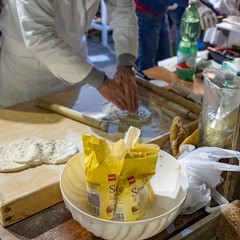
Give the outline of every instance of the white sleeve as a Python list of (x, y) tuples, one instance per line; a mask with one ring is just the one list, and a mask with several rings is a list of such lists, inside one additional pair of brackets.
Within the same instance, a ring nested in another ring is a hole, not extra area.
[(209, 1), (213, 6), (216, 9), (222, 13), (230, 15), (235, 15), (239, 16), (240, 14), (239, 10), (238, 9), (238, 1), (240, 0), (209, 0)]
[(73, 49), (57, 34), (56, 27), (54, 23), (54, 14), (52, 1), (46, 0), (16, 0), (17, 6), (17, 11), (22, 33), (26, 46), (38, 60), (50, 70), (53, 74), (67, 82), (72, 83), (76, 83), (86, 78), (93, 69), (93, 66), (90, 64), (83, 58), (74, 53)]
[(135, 5), (133, 0), (105, 0), (107, 8), (109, 21), (110, 23), (110, 27), (113, 31), (113, 38), (115, 47), (116, 55), (117, 56), (128, 53), (136, 57), (137, 56), (138, 42), (138, 27), (137, 18), (135, 12)]
[(230, 15), (234, 15), (239, 16), (240, 14), (238, 8), (238, 0), (221, 0), (220, 3), (219, 10), (223, 13)]

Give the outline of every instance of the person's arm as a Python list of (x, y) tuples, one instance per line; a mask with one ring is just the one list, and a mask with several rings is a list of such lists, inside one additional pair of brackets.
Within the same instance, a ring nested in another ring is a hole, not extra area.
[(240, 8), (239, 0), (235, 0), (229, 1), (225, 0), (221, 0), (219, 4), (219, 10), (223, 13), (229, 15), (233, 15), (240, 16), (239, 8)]
[(113, 35), (114, 45), (116, 53), (116, 58), (117, 56), (120, 65), (134, 65), (136, 59), (138, 47), (138, 29), (137, 18), (135, 12), (135, 5), (133, 0), (109, 0), (105, 1), (107, 8), (108, 17), (110, 25), (110, 27), (113, 31)]
[[(138, 47), (138, 27), (137, 18), (135, 12), (135, 5), (133, 0), (109, 0), (105, 1), (107, 8), (108, 16), (110, 24), (110, 27), (113, 31), (113, 37), (116, 54), (118, 61), (118, 67), (116, 72), (114, 76), (114, 82), (122, 92), (117, 99), (114, 99), (119, 101), (119, 106), (122, 110), (126, 109), (130, 112), (136, 112), (138, 105), (138, 100), (137, 85), (135, 79), (135, 75), (134, 71), (132, 71), (135, 65)], [(109, 84), (104, 84), (99, 90), (101, 94), (107, 98), (113, 93), (108, 91), (106, 87), (111, 87), (112, 82), (105, 81)]]
[(24, 40), (26, 46), (39, 61), (44, 65), (55, 75), (66, 82), (71, 84), (79, 82), (87, 78), (89, 83), (98, 88), (102, 85), (104, 78), (104, 74), (96, 69), (82, 57), (77, 55), (69, 45), (58, 35), (54, 21), (54, 17), (53, 1), (43, 0), (16, 0), (18, 16)]
[(198, 10), (200, 17), (200, 21), (201, 29), (204, 30), (208, 29), (209, 28), (213, 27), (217, 24), (218, 20), (217, 15), (217, 11), (215, 11), (212, 5), (206, 0), (198, 0)]

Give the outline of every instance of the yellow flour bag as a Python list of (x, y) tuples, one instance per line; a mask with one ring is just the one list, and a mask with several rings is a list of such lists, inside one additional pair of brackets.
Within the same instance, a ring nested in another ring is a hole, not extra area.
[(106, 141), (92, 136), (83, 135), (82, 140), (83, 140), (84, 152), (86, 157), (85, 160), (85, 169), (87, 184), (88, 198), (89, 204), (89, 208), (93, 215), (105, 219), (112, 219), (114, 215), (117, 193), (117, 187), (119, 176), (121, 172), (123, 163), (123, 159), (125, 155), (125, 147), (124, 142), (125, 141), (121, 140), (114, 144), (108, 145)]
[(126, 221), (133, 221), (137, 220), (143, 216), (147, 211), (150, 205), (154, 199), (154, 193), (150, 183), (150, 179), (154, 174), (159, 151), (159, 146), (152, 144), (139, 144), (137, 143), (131, 151), (127, 153), (124, 159), (124, 163), (120, 178), (119, 177), (118, 188), (117, 203), (115, 213), (115, 220)]
[(140, 218), (147, 210), (154, 197), (153, 191), (149, 181), (152, 176), (155, 172), (155, 167), (159, 149), (158, 145), (150, 144), (139, 144), (138, 141), (140, 134), (140, 130), (131, 126), (123, 139), (113, 144), (109, 144), (104, 140), (93, 136), (83, 135), (83, 142), (85, 157), (85, 169), (89, 204), (89, 208), (93, 215), (101, 218), (110, 220), (114, 218), (123, 221), (132, 221)]

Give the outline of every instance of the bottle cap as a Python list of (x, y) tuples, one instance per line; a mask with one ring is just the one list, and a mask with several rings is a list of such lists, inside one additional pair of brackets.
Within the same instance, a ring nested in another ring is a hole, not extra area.
[(222, 84), (223, 87), (225, 88), (238, 89), (238, 87), (235, 81), (236, 79), (235, 80), (235, 75), (232, 73), (226, 73), (225, 76), (224, 80)]

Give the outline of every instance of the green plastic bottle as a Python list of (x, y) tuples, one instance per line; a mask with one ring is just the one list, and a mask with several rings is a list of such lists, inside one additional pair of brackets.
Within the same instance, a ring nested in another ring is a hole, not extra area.
[(196, 58), (198, 49), (197, 42), (198, 39), (200, 34), (200, 19), (197, 7), (196, 0), (190, 0), (188, 6), (185, 10), (183, 14), (181, 19), (180, 30), (182, 40), (181, 41), (178, 48), (177, 55), (177, 68), (176, 72), (178, 77), (184, 80), (191, 81), (192, 81), (195, 76), (196, 70)]

